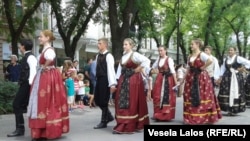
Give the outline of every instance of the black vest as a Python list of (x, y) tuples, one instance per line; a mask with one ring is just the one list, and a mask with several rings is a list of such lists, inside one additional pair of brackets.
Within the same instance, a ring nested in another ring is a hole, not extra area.
[(32, 52), (27, 52), (24, 56), (21, 61), (21, 68), (19, 80), (19, 84), (26, 83), (30, 82), (28, 81), (30, 73), (30, 70), (27, 60), (29, 56), (29, 55), (33, 55)]
[(242, 65), (237, 62), (237, 56), (236, 56), (233, 63), (231, 64), (227, 64), (227, 58), (225, 61), (226, 66), (225, 64), (227, 70), (230, 70), (231, 66), (233, 69), (237, 69), (242, 67)]
[(106, 57), (109, 52), (108, 52), (104, 54), (99, 54), (97, 60), (96, 73), (96, 77), (100, 77), (107, 76), (107, 66)]

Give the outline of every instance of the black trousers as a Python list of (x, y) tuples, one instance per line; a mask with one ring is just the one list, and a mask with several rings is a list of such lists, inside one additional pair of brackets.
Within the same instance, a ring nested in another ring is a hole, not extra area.
[(29, 98), (30, 92), (30, 86), (28, 82), (26, 82), (21, 84), (20, 85), (18, 91), (16, 94), (15, 98), (13, 102), (13, 108), (15, 116), (16, 126), (17, 129), (24, 129), (24, 120), (23, 113), (26, 109), (28, 105)]
[(106, 77), (97, 77), (96, 85), (95, 89), (95, 93), (94, 97), (95, 103), (102, 111), (102, 115), (101, 122), (106, 122), (108, 119), (112, 117), (112, 115), (109, 109), (108, 108), (108, 104), (110, 96), (110, 89), (108, 82), (108, 78)]
[(106, 77), (98, 77), (96, 82), (95, 93), (94, 98), (95, 96), (95, 103), (100, 107), (108, 107), (108, 105), (110, 94), (110, 87), (107, 85), (109, 85), (108, 82), (108, 78)]

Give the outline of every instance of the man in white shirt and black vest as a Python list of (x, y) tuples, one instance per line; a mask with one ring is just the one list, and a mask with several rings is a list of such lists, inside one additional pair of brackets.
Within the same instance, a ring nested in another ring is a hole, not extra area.
[(33, 46), (33, 41), (29, 39), (24, 39), (20, 41), (20, 44), (19, 49), (24, 56), (23, 57), (20, 64), (21, 64), (20, 76), (19, 78), (18, 85), (19, 83), (19, 88), (16, 94), (15, 98), (13, 102), (13, 108), (15, 116), (16, 128), (17, 129), (13, 132), (7, 135), (7, 137), (23, 136), (24, 134), (25, 129), (24, 122), (23, 111), (27, 108), (29, 99), (30, 91), (30, 87), (32, 83), (36, 73), (37, 61), (36, 57), (31, 53)]
[(112, 54), (108, 52), (108, 39), (104, 38), (102, 38), (98, 40), (98, 44), (99, 54), (97, 55), (96, 78), (96, 84), (94, 98), (95, 96), (95, 102), (97, 106), (99, 106), (102, 112), (101, 121), (99, 124), (94, 127), (94, 129), (106, 128), (108, 123), (114, 120), (114, 118), (111, 113), (108, 107), (109, 97), (110, 99), (110, 93), (112, 93), (116, 90), (116, 86), (117, 84), (115, 71), (114, 66), (114, 58)]

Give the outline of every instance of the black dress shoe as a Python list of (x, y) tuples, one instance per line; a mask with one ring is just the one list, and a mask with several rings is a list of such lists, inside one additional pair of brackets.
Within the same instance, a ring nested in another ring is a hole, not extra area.
[(7, 137), (11, 137), (22, 136), (24, 135), (24, 129), (16, 129), (15, 131), (7, 135)]
[(107, 124), (102, 122), (100, 123), (94, 127), (94, 129), (107, 128)]

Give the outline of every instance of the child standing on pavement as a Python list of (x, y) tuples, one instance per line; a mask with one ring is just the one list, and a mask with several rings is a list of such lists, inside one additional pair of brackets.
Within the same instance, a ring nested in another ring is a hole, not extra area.
[(81, 73), (79, 73), (78, 76), (79, 89), (77, 95), (76, 96), (76, 100), (79, 108), (83, 108), (84, 107), (83, 100), (85, 93), (85, 85), (83, 81), (84, 77), (85, 76)]
[(73, 70), (74, 72), (74, 77), (73, 75), (74, 83), (74, 95), (73, 108), (78, 108), (77, 104), (76, 103), (76, 96), (78, 92), (79, 88), (79, 82), (77, 74), (77, 70), (74, 68), (69, 70)]
[(85, 80), (84, 82), (85, 86), (85, 95), (89, 100), (89, 106), (91, 109), (94, 105), (93, 106), (94, 95), (92, 94), (90, 94), (90, 84), (89, 80)]
[(74, 71), (71, 70), (66, 73), (69, 75), (67, 79), (66, 77), (65, 84), (65, 85), (67, 92), (68, 100), (68, 104), (69, 112), (72, 112), (73, 108), (72, 110), (73, 107), (74, 99), (75, 90), (74, 92), (74, 80), (73, 78), (75, 74)]

